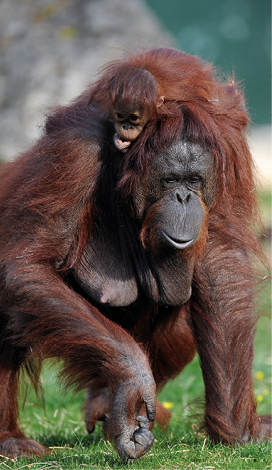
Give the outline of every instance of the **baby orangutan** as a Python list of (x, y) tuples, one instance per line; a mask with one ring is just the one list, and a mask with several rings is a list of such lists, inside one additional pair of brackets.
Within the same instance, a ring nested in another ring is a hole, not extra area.
[(151, 118), (150, 113), (142, 107), (140, 103), (129, 107), (124, 105), (124, 106), (120, 103), (113, 107), (113, 113), (114, 127), (116, 131), (114, 135), (114, 143), (118, 150), (122, 151), (123, 153), (127, 152), (129, 145), (130, 147), (131, 142), (135, 140), (143, 130), (145, 126)]
[[(164, 103), (164, 96), (160, 94), (160, 89), (157, 81), (153, 75), (148, 71), (140, 67), (133, 67), (123, 64), (122, 70), (118, 69), (118, 74), (115, 73), (111, 78), (107, 87), (103, 86), (104, 76), (98, 81), (91, 98), (90, 102), (95, 99), (103, 103), (112, 120), (116, 132), (114, 135), (114, 143), (117, 149), (125, 153), (133, 141), (135, 141), (152, 117), (157, 118), (157, 109)], [(112, 67), (110, 65), (109, 73)]]

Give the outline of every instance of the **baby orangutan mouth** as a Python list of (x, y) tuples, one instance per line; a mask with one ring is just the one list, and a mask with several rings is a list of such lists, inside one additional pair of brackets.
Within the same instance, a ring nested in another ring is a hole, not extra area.
[(125, 153), (128, 149), (131, 143), (131, 141), (126, 141), (119, 137), (117, 133), (115, 133), (114, 136), (114, 143), (117, 149)]

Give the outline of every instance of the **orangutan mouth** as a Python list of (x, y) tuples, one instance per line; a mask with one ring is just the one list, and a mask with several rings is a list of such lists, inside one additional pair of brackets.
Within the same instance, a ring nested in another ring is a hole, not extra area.
[(125, 141), (121, 139), (117, 133), (115, 133), (114, 136), (114, 143), (117, 149), (124, 152), (125, 151), (127, 150), (131, 143), (131, 141)]

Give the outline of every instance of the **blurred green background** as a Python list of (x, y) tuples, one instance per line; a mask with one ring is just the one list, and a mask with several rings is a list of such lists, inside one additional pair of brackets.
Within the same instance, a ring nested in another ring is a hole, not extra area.
[(173, 35), (178, 48), (207, 60), (212, 61), (226, 74), (235, 74), (236, 80), (241, 81), (245, 89), (245, 94), (248, 108), (253, 124), (266, 124), (270, 122), (271, 112), (270, 102), (271, 104), (270, 78), (271, 74), (270, 35), (271, 28), (270, 21), (271, 6), (269, 0), (185, 0), (146, 0), (146, 2), (157, 15), (161, 22)]

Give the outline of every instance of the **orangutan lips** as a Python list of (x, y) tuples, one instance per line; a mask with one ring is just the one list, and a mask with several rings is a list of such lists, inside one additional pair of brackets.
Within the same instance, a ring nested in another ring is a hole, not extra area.
[(124, 141), (119, 137), (117, 133), (115, 133), (114, 136), (114, 143), (118, 150), (122, 151), (126, 151), (129, 146), (130, 146), (131, 142), (132, 141)]

